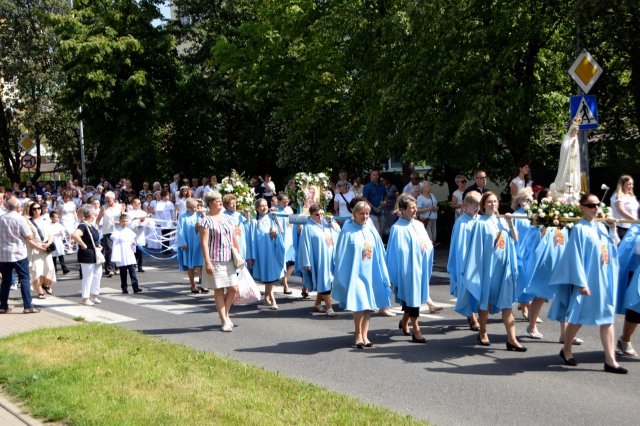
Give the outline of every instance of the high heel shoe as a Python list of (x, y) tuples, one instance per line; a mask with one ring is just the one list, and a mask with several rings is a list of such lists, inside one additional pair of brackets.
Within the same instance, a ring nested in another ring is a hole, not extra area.
[(400, 320), (398, 325), (400, 330), (402, 330), (402, 331), (405, 336), (408, 336), (412, 333), (406, 331), (403, 327), (402, 324), (402, 320)]
[(522, 346), (518, 346), (514, 345), (507, 341), (506, 343), (506, 347), (508, 351), (525, 352), (527, 351), (527, 348), (521, 345)]
[(354, 346), (354, 348), (360, 349), (364, 349), (365, 345), (365, 343), (363, 342), (356, 342)]
[(424, 337), (418, 338), (416, 337), (413, 332), (409, 333), (411, 334), (412, 341), (415, 343), (427, 343), (426, 337), (425, 339)]
[(480, 345), (485, 346), (490, 346), (491, 344), (490, 340), (482, 340), (480, 336), (480, 334), (478, 334), (477, 337), (477, 341), (478, 341)]
[(474, 321), (473, 317), (469, 317), (467, 318), (470, 328), (470, 330), (475, 332), (479, 331), (479, 323), (476, 321)]

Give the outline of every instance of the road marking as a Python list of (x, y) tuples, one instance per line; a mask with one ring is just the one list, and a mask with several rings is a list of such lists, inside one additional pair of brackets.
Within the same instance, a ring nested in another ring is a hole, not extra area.
[(106, 299), (138, 306), (176, 315), (181, 315), (193, 313), (201, 313), (210, 311), (213, 304), (206, 306), (200, 306), (176, 302), (176, 300), (185, 300), (184, 296), (180, 295), (175, 297), (166, 297), (158, 298), (151, 296), (147, 296), (143, 293), (137, 294), (122, 294), (120, 290), (109, 288), (103, 288), (100, 297)]
[(54, 296), (48, 296), (47, 299), (38, 299), (34, 300), (34, 305), (39, 306), (43, 306), (47, 308), (67, 315), (73, 317), (81, 317), (88, 322), (97, 322), (111, 324), (133, 321), (136, 319), (130, 317), (100, 309), (95, 306), (86, 306), (61, 298)]

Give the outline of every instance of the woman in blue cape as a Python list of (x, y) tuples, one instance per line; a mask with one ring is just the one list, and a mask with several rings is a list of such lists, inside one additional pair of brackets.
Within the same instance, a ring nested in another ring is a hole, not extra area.
[(506, 348), (511, 351), (525, 352), (526, 348), (519, 343), (516, 337), (516, 330), (512, 307), (515, 300), (515, 288), (517, 276), (517, 258), (514, 243), (518, 238), (510, 215), (506, 215), (506, 220), (497, 217), (499, 203), (496, 195), (490, 191), (483, 194), (480, 203), (480, 216), (473, 228), (467, 257), (465, 262), (463, 286), (456, 304), (456, 311), (468, 317), (477, 309), (479, 314), (480, 331), (477, 339), (482, 346), (489, 346), (490, 342), (486, 330), (489, 314), (501, 312), (507, 335)]
[[(301, 233), (297, 253), (297, 263), (302, 272), (304, 289), (318, 292), (314, 307), (315, 312), (325, 313), (330, 317), (335, 317), (331, 302), (331, 293), (333, 277), (332, 272), (334, 264), (334, 250), (339, 234), (339, 228), (336, 223), (337, 229), (322, 219), (324, 213), (318, 204), (312, 204), (309, 208), (309, 218)], [(324, 301), (324, 307), (320, 304)]]
[(583, 325), (598, 325), (605, 356), (604, 371), (613, 373), (624, 374), (628, 371), (620, 366), (615, 359), (614, 319), (618, 287), (618, 256), (616, 248), (617, 237), (614, 219), (606, 219), (611, 231), (606, 230), (605, 226), (596, 221), (600, 205), (598, 197), (592, 194), (584, 194), (579, 201), (582, 218), (573, 228), (566, 248), (561, 260), (562, 266), (556, 269), (549, 283), (555, 290), (555, 296), (548, 317), (561, 321), (568, 320), (563, 347), (559, 355), (567, 365), (574, 366), (578, 364), (572, 353), (572, 340)]
[[(433, 261), (433, 246), (423, 224), (415, 218), (417, 212), (416, 201), (413, 197), (407, 194), (402, 194), (397, 201), (398, 210), (402, 215), (391, 228), (386, 255), (386, 262), (396, 301), (402, 304), (403, 316), (399, 323), (399, 327), (405, 335), (411, 335), (413, 343), (427, 343), (423, 336), (418, 321), (421, 304), (427, 302), (429, 298), (429, 283), (432, 271)], [(407, 329), (409, 320), (411, 320), (413, 329), (410, 333)]]
[(201, 275), (202, 270), (203, 260), (200, 239), (197, 229), (197, 225), (203, 216), (201, 212), (197, 211), (198, 204), (194, 198), (189, 198), (185, 201), (187, 210), (178, 217), (176, 237), (177, 257), (179, 271), (187, 271), (192, 293), (209, 293), (208, 289), (201, 287), (198, 289), (195, 282), (195, 274)]
[(223, 198), (223, 205), (225, 209), (224, 213), (230, 216), (235, 228), (236, 235), (240, 248), (241, 253), (244, 259), (246, 259), (247, 249), (247, 236), (248, 220), (241, 213), (237, 211), (237, 197), (233, 194), (226, 194)]
[[(457, 298), (462, 287), (464, 268), (466, 258), (469, 247), (471, 232), (476, 221), (481, 197), (480, 193), (471, 190), (464, 198), (461, 209), (463, 212), (455, 222), (451, 238), (450, 249), (447, 266), (447, 271), (450, 276), (450, 294)], [(479, 331), (479, 325), (475, 310), (467, 318), (471, 331)]]
[(257, 215), (251, 222), (249, 226), (247, 252), (247, 265), (253, 268), (252, 273), (254, 280), (265, 283), (265, 304), (273, 310), (278, 309), (273, 290), (274, 283), (284, 276), (285, 270), (284, 253), (285, 255), (284, 231), (279, 220), (274, 216), (268, 214), (268, 205), (265, 199), (261, 198), (255, 201), (255, 207)]
[[(514, 226), (519, 239), (515, 242), (515, 246), (517, 255), (517, 267), (518, 273), (516, 283), (516, 301), (519, 303), (518, 308), (522, 313), (523, 318), (528, 320), (530, 303), (534, 299), (531, 295), (524, 293), (525, 286), (530, 276), (527, 272), (525, 266), (529, 260), (533, 247), (527, 246), (531, 241), (525, 238), (531, 226), (529, 219), (514, 219)], [(511, 206), (514, 211), (514, 215), (522, 216), (526, 216), (529, 207), (533, 201), (533, 193), (530, 187), (525, 187), (517, 192), (512, 198)]]
[(369, 219), (370, 205), (365, 201), (360, 201), (352, 209), (352, 221), (346, 222), (339, 236), (334, 258), (335, 260), (333, 294), (334, 299), (339, 302), (340, 307), (353, 312), (355, 329), (355, 346), (360, 349), (373, 346), (368, 337), (368, 333), (371, 311), (389, 306), (391, 293), (389, 276), (385, 260), (385, 250), (379, 235), (376, 230), (366, 224)]
[(618, 349), (625, 355), (635, 357), (638, 355), (631, 342), (632, 336), (640, 320), (640, 268), (637, 267), (640, 265), (640, 226), (634, 225), (625, 231), (624, 237), (618, 248), (620, 272), (619, 277), (618, 306), (616, 312), (625, 315), (625, 319), (622, 333), (617, 342)]

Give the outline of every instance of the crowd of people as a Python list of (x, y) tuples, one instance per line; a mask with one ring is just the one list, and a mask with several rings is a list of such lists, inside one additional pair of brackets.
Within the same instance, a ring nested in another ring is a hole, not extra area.
[[(314, 202), (308, 207), (308, 221), (302, 226), (288, 221), (293, 212), (286, 194), (278, 192), (269, 175), (251, 179), (256, 202), (252, 210), (237, 211), (237, 196), (217, 191), (217, 177), (182, 179), (177, 173), (170, 184), (144, 183), (142, 191), (133, 191), (130, 180), (123, 178), (114, 187), (105, 178), (95, 187), (81, 187), (75, 182), (67, 182), (57, 193), (49, 184), (39, 188), (30, 184), (6, 197), (0, 222), (0, 259), (2, 278), (0, 313), (9, 312), (7, 301), (15, 269), (23, 296), (25, 313), (37, 313), (31, 302), (30, 287), (41, 299), (52, 293), (58, 262), (62, 273), (69, 273), (63, 256), (76, 251), (82, 278), (82, 304), (90, 306), (100, 303), (101, 278), (120, 275), (122, 293), (128, 293), (128, 278), (134, 293), (141, 292), (136, 273), (143, 273), (144, 253), (175, 254), (179, 270), (187, 273), (192, 293), (213, 293), (223, 332), (234, 330), (229, 314), (239, 283), (236, 255), (244, 259), (253, 279), (265, 284), (263, 304), (270, 310), (279, 310), (274, 286), (282, 285), (285, 294), (290, 294), (288, 279), (293, 273), (303, 277), (302, 298), (311, 299), (310, 292), (317, 292), (312, 310), (335, 317), (334, 301), (343, 309), (354, 313), (354, 347), (363, 349), (374, 345), (368, 334), (372, 312), (391, 317), (392, 297), (404, 312), (397, 327), (415, 343), (427, 342), (419, 323), (420, 306), (426, 304), (432, 314), (441, 310), (429, 297), (439, 206), (430, 182), (413, 173), (401, 193), (389, 178), (372, 169), (368, 183), (350, 182), (345, 171), (341, 171), (333, 188), (335, 197), (327, 207)], [(624, 330), (616, 345), (624, 355), (637, 356), (630, 340), (640, 318), (640, 227), (614, 219), (637, 220), (639, 206), (633, 191), (633, 178), (622, 175), (611, 201), (613, 218), (606, 219), (606, 226), (597, 218), (601, 202), (595, 194), (582, 194), (578, 201), (581, 217), (573, 228), (535, 226), (522, 216), (533, 202), (549, 199), (549, 191), (532, 185), (528, 163), (520, 163), (509, 186), (514, 214), (499, 214), (499, 196), (487, 187), (487, 172), (476, 170), (471, 186), (462, 174), (454, 178), (457, 188), (450, 200), (455, 216), (447, 267), (451, 293), (456, 299), (455, 311), (466, 318), (480, 345), (492, 345), (486, 328), (490, 314), (500, 313), (507, 333), (506, 350), (523, 352), (527, 349), (518, 341), (513, 308), (515, 303), (529, 322), (526, 331), (532, 339), (542, 339), (539, 314), (544, 303), (550, 302), (549, 318), (559, 322), (562, 361), (569, 366), (578, 365), (572, 349), (583, 341), (576, 336), (582, 325), (599, 325), (606, 372), (627, 373), (615, 360), (614, 314), (625, 313)], [(325, 214), (324, 208), (330, 207), (340, 220)]]

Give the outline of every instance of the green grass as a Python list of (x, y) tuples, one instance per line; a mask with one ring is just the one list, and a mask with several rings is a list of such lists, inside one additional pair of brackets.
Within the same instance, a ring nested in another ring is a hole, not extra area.
[(5, 391), (23, 401), (33, 415), (47, 421), (63, 422), (74, 425), (140, 425), (219, 424), (224, 425), (247, 424), (392, 424), (396, 425), (425, 424), (412, 418), (249, 365), (113, 326), (96, 324), (87, 324), (70, 327), (43, 329), (0, 339), (0, 379)]

